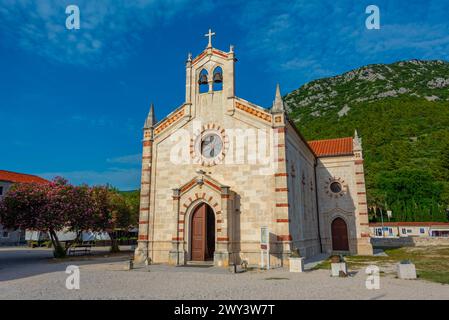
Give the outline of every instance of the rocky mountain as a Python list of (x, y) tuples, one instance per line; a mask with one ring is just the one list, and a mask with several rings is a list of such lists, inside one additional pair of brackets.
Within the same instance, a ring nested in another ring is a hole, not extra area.
[(403, 220), (442, 220), (442, 213), (449, 204), (449, 155), (449, 62), (412, 60), (388, 64), (378, 64), (365, 66), (334, 77), (316, 80), (306, 84), (285, 96), (285, 102), (290, 117), (308, 140), (349, 136), (357, 129), (363, 140), (368, 198), (371, 205), (394, 208)]

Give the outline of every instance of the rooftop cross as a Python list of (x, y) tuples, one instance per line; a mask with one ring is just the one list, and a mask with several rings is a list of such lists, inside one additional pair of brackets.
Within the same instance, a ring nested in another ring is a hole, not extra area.
[(203, 36), (210, 38), (209, 39), (209, 40), (207, 48), (212, 48), (212, 36), (216, 35), (215, 34), (215, 32), (212, 32), (210, 28), (209, 31), (209, 32)]

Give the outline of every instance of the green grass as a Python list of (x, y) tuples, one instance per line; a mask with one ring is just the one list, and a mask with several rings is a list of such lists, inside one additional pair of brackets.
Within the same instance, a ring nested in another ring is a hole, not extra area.
[[(443, 284), (449, 284), (449, 247), (408, 247), (406, 248), (388, 249), (384, 252), (389, 256), (346, 256), (345, 259), (348, 265), (348, 269), (353, 270), (361, 269), (371, 264), (377, 265), (380, 267), (391, 267), (403, 260), (410, 260), (414, 263), (417, 270), (418, 279), (426, 280)], [(314, 269), (330, 269), (330, 259), (316, 265)]]

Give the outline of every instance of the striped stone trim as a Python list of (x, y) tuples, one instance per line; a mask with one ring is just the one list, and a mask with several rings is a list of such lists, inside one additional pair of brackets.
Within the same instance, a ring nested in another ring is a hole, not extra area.
[(220, 51), (216, 50), (213, 49), (212, 52), (213, 53), (222, 57), (227, 58), (228, 58), (228, 55)]
[(290, 235), (278, 235), (277, 238), (278, 241), (290, 241), (292, 240), (292, 236)]
[(268, 113), (260, 110), (257, 110), (256, 108), (245, 105), (242, 104), (236, 101), (235, 103), (235, 107), (238, 109), (250, 114), (258, 118), (271, 123), (272, 122), (272, 118), (271, 114)]
[(356, 160), (353, 162), (357, 165), (363, 164), (365, 162), (362, 160)]
[(183, 241), (184, 239), (184, 237), (172, 237), (172, 241)]
[(147, 140), (143, 141), (143, 146), (146, 147), (151, 146), (152, 145), (152, 141), (150, 140)]
[(286, 223), (290, 222), (290, 219), (276, 219), (276, 222), (279, 223)]
[(281, 177), (285, 176), (286, 178), (288, 175), (288, 173), (275, 173), (274, 176), (277, 177)]
[(198, 61), (203, 57), (206, 55), (206, 51), (204, 51), (199, 55), (192, 61), (192, 65), (196, 63)]
[(223, 241), (229, 241), (229, 237), (217, 237), (217, 241), (220, 241), (218, 242)]
[(148, 240), (148, 235), (139, 235), (138, 239), (141, 240)]
[(143, 221), (139, 221), (139, 225), (146, 224), (150, 223), (149, 222), (148, 220), (141, 220)]
[(182, 108), (165, 120), (155, 128), (155, 134), (158, 134), (170, 126), (176, 121), (184, 115), (184, 108)]
[(204, 182), (217, 190), (221, 192), (221, 188), (215, 184), (210, 181), (206, 179), (204, 179)]
[(275, 188), (275, 192), (288, 192), (288, 188)]
[(276, 129), (278, 133), (285, 133), (286, 131), (286, 127), (280, 127)]
[(287, 203), (276, 203), (276, 207), (289, 207), (289, 204)]
[(361, 237), (364, 238), (369, 237), (371, 236), (367, 233), (361, 233)]

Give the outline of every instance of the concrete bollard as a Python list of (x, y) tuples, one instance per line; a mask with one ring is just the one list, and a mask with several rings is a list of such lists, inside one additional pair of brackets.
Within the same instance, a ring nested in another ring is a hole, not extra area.
[(126, 262), (124, 269), (125, 271), (129, 271), (133, 269), (133, 261), (131, 258), (130, 260)]
[(289, 259), (289, 272), (292, 272), (299, 273), (304, 271), (304, 257), (299, 257), (295, 258), (291, 257)]
[(397, 277), (400, 279), (407, 279), (405, 280), (417, 279), (416, 270), (415, 265), (409, 261), (401, 261), (401, 262), (397, 264)]

